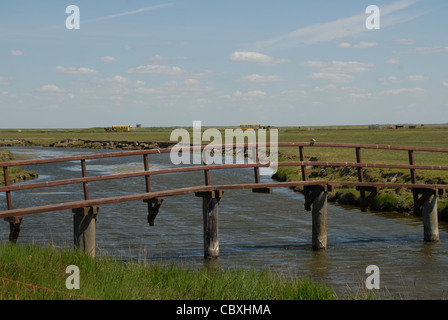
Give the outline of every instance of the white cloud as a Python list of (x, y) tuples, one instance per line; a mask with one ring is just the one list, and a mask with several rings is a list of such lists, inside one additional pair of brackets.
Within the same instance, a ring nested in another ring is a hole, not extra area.
[(149, 58), (150, 61), (157, 62), (165, 61), (176, 60), (187, 60), (188, 58), (189, 57), (183, 56), (176, 56), (172, 57), (162, 56), (158, 54), (155, 54)]
[(24, 56), (24, 53), (22, 51), (18, 50), (11, 50), (10, 53), (10, 55), (15, 56)]
[(346, 42), (341, 42), (343, 43), (339, 43), (338, 46), (342, 48), (350, 48), (352, 45), (350, 43)]
[(67, 74), (74, 74), (78, 75), (83, 74), (96, 74), (99, 73), (95, 70), (89, 68), (81, 67), (77, 69), (72, 67), (67, 67), (57, 66), (55, 69), (56, 72)]
[(420, 47), (413, 50), (413, 52), (417, 53), (418, 54), (438, 53), (448, 52), (448, 46), (434, 46), (432, 47)]
[(448, 82), (443, 82), (443, 86), (448, 87)]
[(248, 62), (252, 63), (269, 64), (276, 64), (289, 62), (288, 60), (282, 59), (276, 59), (271, 56), (257, 52), (237, 51), (230, 56), (230, 60), (238, 62)]
[(346, 83), (350, 82), (354, 80), (354, 78), (352, 75), (340, 73), (313, 73), (307, 77), (308, 79), (319, 80), (326, 80), (337, 83)]
[(376, 42), (360, 42), (352, 47), (356, 48), (361, 49), (374, 47), (378, 45), (378, 43)]
[(396, 59), (392, 58), (387, 60), (386, 59), (386, 63), (391, 64), (398, 64), (400, 61)]
[(378, 43), (376, 42), (360, 42), (356, 44), (352, 45), (351, 43), (347, 42), (343, 42), (338, 44), (338, 46), (342, 48), (348, 48), (352, 47), (358, 49), (362, 49), (374, 47), (378, 45)]
[(152, 65), (141, 66), (131, 69), (127, 71), (132, 74), (151, 75), (169, 75), (173, 76), (182, 74), (184, 71), (180, 68), (176, 66), (170, 66), (162, 65), (150, 64)]
[(410, 75), (406, 78), (410, 81), (425, 81), (429, 79), (427, 76), (419, 75)]
[(394, 76), (390, 76), (386, 78), (381, 78), (379, 79), (382, 84), (392, 84), (401, 82), (402, 80), (401, 81), (398, 77)]
[(191, 85), (196, 85), (200, 83), (200, 81), (196, 79), (185, 79), (184, 82), (184, 84)]
[(427, 92), (428, 91), (422, 88), (395, 88), (397, 89), (392, 89), (386, 90), (376, 93), (351, 93), (348, 95), (352, 98), (372, 98), (384, 96), (393, 96), (403, 94), (422, 94)]
[(361, 98), (371, 98), (375, 96), (375, 94), (371, 93), (351, 93), (348, 95), (352, 98), (356, 98), (354, 99)]
[(401, 53), (399, 54), (406, 53), (423, 54), (440, 53), (444, 53), (448, 52), (448, 46), (435, 46), (431, 47), (418, 47), (410, 50), (402, 51), (396, 51), (393, 53)]
[(381, 78), (379, 79), (381, 83), (386, 85), (390, 84), (394, 84), (409, 81), (414, 81), (412, 82), (419, 81), (425, 81), (429, 79), (429, 77), (421, 75), (410, 75), (405, 78), (401, 78), (401, 79), (395, 76), (390, 76), (386, 78)]
[(266, 96), (266, 92), (258, 90), (254, 91), (250, 91), (246, 93), (246, 96), (251, 97), (262, 97)]
[(243, 93), (240, 91), (235, 91), (233, 94), (233, 96), (240, 97), (264, 97), (267, 95), (266, 92), (257, 90), (253, 91), (251, 91), (244, 93)]
[(139, 88), (135, 89), (135, 92), (143, 94), (152, 94), (156, 93), (156, 90), (153, 88)]
[(201, 103), (199, 104), (206, 103), (212, 103), (213, 101), (209, 99), (199, 98), (194, 101), (197, 103)]
[(54, 85), (45, 85), (41, 87), (38, 90), (42, 92), (64, 92), (64, 90), (60, 89), (58, 86)]
[(162, 56), (158, 54), (155, 55), (150, 57), (151, 62), (152, 61), (159, 62), (165, 60), (167, 60), (167, 58)]
[(304, 90), (284, 90), (280, 92), (281, 95), (288, 96), (303, 96), (301, 97), (307, 96), (307, 92)]
[(0, 76), (0, 85), (1, 85), (5, 86), (10, 84), (9, 80), (7, 78)]
[(282, 78), (280, 76), (276, 75), (272, 75), (264, 76), (257, 74), (250, 74), (252, 75), (248, 75), (241, 78), (241, 80), (253, 82), (265, 82), (280, 81)]
[(415, 40), (407, 39), (398, 39), (394, 42), (397, 44), (404, 45), (412, 45), (416, 43), (416, 41)]
[(102, 80), (106, 81), (115, 82), (121, 83), (124, 83), (128, 81), (128, 79), (119, 75), (117, 75), (111, 78), (106, 78)]
[(117, 59), (113, 57), (109, 56), (105, 56), (101, 57), (101, 60), (104, 62), (115, 62)]
[(335, 73), (333, 72), (340, 73), (356, 73), (365, 72), (369, 71), (369, 67), (371, 67), (374, 65), (361, 62), (353, 61), (332, 61), (328, 62), (320, 61), (307, 61), (300, 64), (303, 66), (320, 68), (320, 71), (328, 73), (328, 72)]
[(396, 95), (404, 93), (422, 93), (426, 92), (426, 90), (421, 88), (399, 88), (395, 89), (392, 89), (384, 91), (383, 91), (379, 94), (386, 95)]

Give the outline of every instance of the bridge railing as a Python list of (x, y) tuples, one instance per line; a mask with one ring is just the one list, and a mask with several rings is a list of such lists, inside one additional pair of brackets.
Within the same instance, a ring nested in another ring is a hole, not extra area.
[[(414, 159), (414, 152), (418, 151), (427, 152), (436, 152), (448, 154), (448, 148), (415, 147), (367, 144), (333, 143), (301, 142), (281, 142), (275, 145), (281, 147), (298, 147), (300, 161), (262, 162), (257, 158), (254, 162), (242, 163), (218, 164), (206, 164), (153, 170), (149, 170), (149, 154), (171, 153), (174, 148), (114, 152), (44, 159), (37, 159), (0, 162), (4, 175), (4, 186), (0, 188), (0, 192), (5, 192), (7, 211), (0, 211), (0, 218), (8, 217), (8, 210), (12, 216), (21, 215), (20, 210), (25, 214), (44, 212), (38, 209), (25, 211), (25, 208), (14, 210), (12, 200), (11, 193), (16, 191), (59, 186), (73, 184), (81, 184), (85, 202), (90, 200), (88, 182), (102, 181), (114, 179), (124, 179), (134, 177), (145, 177), (146, 192), (151, 192), (150, 176), (172, 173), (180, 173), (196, 171), (204, 171), (205, 186), (210, 186), (210, 171), (224, 169), (247, 168), (254, 168), (254, 183), (260, 184), (260, 177), (259, 168), (273, 166), (289, 166), (300, 167), (302, 182), (312, 183), (307, 174), (307, 167), (333, 167), (356, 168), (358, 172), (358, 183), (346, 181), (327, 181), (329, 185), (338, 186), (374, 186), (380, 188), (410, 188), (414, 189), (423, 188), (435, 189), (442, 193), (448, 186), (441, 184), (417, 184), (416, 170), (433, 170), (448, 171), (448, 166), (436, 165), (416, 165)], [(14, 167), (74, 161), (80, 161), (81, 177), (68, 179), (13, 185), (10, 182), (8, 168)], [(144, 171), (88, 176), (86, 160), (136, 156), (143, 156)], [(305, 147), (322, 148), (350, 148), (355, 150), (356, 161), (345, 162), (311, 161), (305, 160)], [(411, 183), (401, 183), (379, 182), (371, 183), (365, 182), (363, 172), (365, 168), (383, 169), (406, 169), (410, 170)], [(361, 149), (392, 150), (407, 151), (409, 159), (409, 164), (399, 164), (367, 163), (362, 161)], [(258, 148), (260, 144), (252, 144), (247, 143), (240, 145), (216, 145), (183, 147), (183, 151), (204, 151), (208, 149), (245, 148)], [(111, 200), (97, 201), (96, 204), (110, 203)], [(270, 148), (270, 142), (262, 145)], [(247, 185), (248, 190), (253, 186)], [(173, 190), (173, 195), (178, 194)]]
[[(400, 146), (369, 144), (310, 142), (284, 142), (276, 143), (275, 147), (298, 148), (299, 161), (265, 162), (257, 157), (246, 163), (214, 164), (203, 163), (198, 165), (181, 166), (170, 168), (151, 170), (149, 164), (149, 155), (174, 152), (174, 148), (112, 152), (45, 159), (37, 159), (0, 162), (0, 166), (3, 170), (5, 186), (0, 187), (0, 192), (5, 192), (7, 210), (0, 211), (0, 218), (5, 218), (11, 223), (10, 239), (16, 239), (23, 215), (70, 209), (74, 210), (113, 203), (142, 200), (148, 203), (148, 221), (152, 224), (164, 197), (191, 193), (208, 198), (220, 197), (223, 190), (240, 189), (251, 189), (255, 192), (270, 193), (273, 187), (286, 187), (303, 186), (305, 197), (305, 208), (310, 211), (321, 191), (331, 191), (334, 187), (345, 186), (356, 187), (361, 193), (361, 209), (365, 210), (381, 188), (411, 188), (414, 195), (414, 211), (419, 210), (426, 201), (434, 194), (441, 194), (448, 188), (448, 184), (433, 184), (417, 183), (416, 170), (431, 170), (448, 171), (448, 166), (436, 165), (415, 165), (414, 152), (434, 152), (441, 153), (445, 158), (448, 154), (448, 148), (440, 148)], [(77, 178), (11, 185), (8, 168), (13, 167), (35, 165), (79, 161), (81, 177)], [(14, 208), (11, 193), (17, 191), (60, 186), (71, 184), (81, 184), (84, 200), (30, 207)], [(98, 199), (91, 199), (88, 186), (90, 182), (130, 178), (133, 177), (144, 177), (146, 193), (125, 195)], [(144, 170), (140, 171), (90, 176), (87, 175), (87, 160), (123, 157), (142, 156)], [(161, 191), (151, 191), (151, 176), (165, 174), (192, 172), (193, 171), (204, 171), (204, 185)], [(230, 169), (237, 168), (254, 168), (254, 183), (246, 184), (220, 185), (210, 183), (210, 172), (215, 170)], [(310, 179), (307, 170), (310, 166), (357, 168), (357, 181), (323, 181)], [(344, 162), (306, 161), (305, 148), (338, 148), (353, 149), (356, 157), (356, 161)], [(405, 169), (410, 171), (411, 183), (376, 182), (369, 182), (364, 180), (364, 172), (365, 168)], [(260, 179), (260, 168), (271, 166), (292, 166), (300, 168), (301, 174), (301, 181), (295, 181), (262, 183)], [(407, 153), (408, 164), (367, 163), (362, 161), (361, 149), (402, 151)], [(175, 151), (203, 152), (209, 149), (253, 149), (256, 156), (259, 148), (271, 148), (272, 143), (257, 144), (245, 143), (243, 144), (195, 146), (184, 147)], [(368, 197), (365, 192), (370, 192)]]

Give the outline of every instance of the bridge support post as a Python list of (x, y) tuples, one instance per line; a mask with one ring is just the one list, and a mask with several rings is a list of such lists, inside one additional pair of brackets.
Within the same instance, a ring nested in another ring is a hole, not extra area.
[(327, 188), (323, 186), (308, 186), (309, 192), (307, 196), (307, 201), (305, 204), (305, 209), (312, 212), (312, 244), (313, 250), (319, 250), (326, 249), (327, 245)]
[(159, 197), (161, 198), (156, 198), (146, 199), (142, 201), (145, 202), (146, 202), (148, 206), (148, 214), (147, 219), (150, 226), (154, 226), (154, 221), (158, 214), (160, 207), (161, 206), (163, 202), (163, 198)]
[(422, 216), (423, 216), (424, 237), (424, 241), (428, 242), (432, 242), (439, 241), (438, 218), (437, 193), (433, 190), (426, 190), (422, 196), (424, 201), (421, 207)]
[(202, 198), (203, 204), (203, 228), (204, 250), (204, 258), (209, 259), (215, 259), (219, 257), (219, 241), (218, 232), (219, 202), (223, 194), (223, 191), (216, 190), (208, 192), (197, 192), (195, 195)]
[(321, 188), (319, 191), (315, 190), (316, 194), (313, 201), (312, 214), (312, 245), (314, 250), (326, 249), (327, 245), (327, 192)]
[(22, 217), (18, 216), (19, 217), (13, 217), (5, 218), (5, 221), (9, 222), (10, 232), (9, 237), (9, 241), (12, 243), (16, 243), (20, 232), (20, 226), (22, 221)]
[(99, 208), (95, 206), (85, 207), (73, 209), (72, 211), (74, 214), (74, 246), (84, 251), (88, 254), (93, 257), (95, 256), (95, 232), (96, 218)]

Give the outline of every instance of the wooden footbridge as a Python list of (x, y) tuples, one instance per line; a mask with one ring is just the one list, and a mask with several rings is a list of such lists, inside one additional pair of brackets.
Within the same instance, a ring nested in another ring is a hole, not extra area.
[[(12, 243), (17, 241), (23, 216), (33, 214), (71, 209), (74, 214), (74, 245), (95, 256), (95, 231), (96, 217), (101, 205), (133, 201), (145, 201), (148, 207), (148, 222), (152, 226), (165, 197), (188, 194), (192, 194), (203, 199), (204, 257), (214, 258), (219, 256), (218, 224), (218, 209), (220, 200), (225, 190), (241, 190), (246, 189), (265, 194), (271, 193), (273, 188), (303, 186), (305, 197), (305, 209), (312, 212), (312, 247), (316, 250), (325, 249), (327, 245), (327, 193), (338, 187), (355, 187), (360, 192), (361, 208), (364, 212), (381, 188), (407, 188), (412, 190), (414, 197), (414, 211), (419, 211), (423, 217), (424, 241), (439, 241), (437, 206), (437, 198), (448, 189), (448, 184), (429, 184), (417, 183), (416, 170), (448, 170), (448, 166), (415, 165), (414, 160), (414, 152), (436, 152), (446, 157), (448, 149), (440, 148), (395, 146), (386, 145), (304, 142), (286, 142), (276, 144), (277, 147), (297, 148), (300, 161), (292, 161), (272, 163), (264, 163), (258, 159), (252, 163), (208, 164), (185, 166), (164, 169), (150, 170), (150, 155), (171, 152), (173, 148), (105, 153), (45, 159), (0, 162), (4, 174), (5, 186), (0, 187), (0, 192), (5, 192), (7, 210), (0, 211), (0, 217), (9, 222), (10, 230), (9, 238)], [(80, 161), (80, 169), (81, 177), (68, 179), (14, 185), (10, 184), (8, 168), (12, 167), (44, 164), (69, 161)], [(24, 190), (61, 186), (70, 184), (81, 184), (84, 200), (29, 207), (13, 208), (12, 193)], [(141, 177), (147, 192), (104, 198), (90, 199), (88, 186), (89, 182)], [(87, 176), (86, 160), (133, 156), (142, 156), (144, 171), (92, 176)], [(155, 175), (185, 173), (183, 172), (204, 171), (204, 184), (182, 188), (159, 191), (152, 191), (151, 177)], [(342, 148), (355, 150), (356, 162), (305, 161), (305, 148)], [(315, 166), (330, 167), (357, 168), (357, 181), (333, 181), (311, 180), (306, 170)], [(227, 185), (211, 184), (210, 176), (214, 170), (236, 169), (237, 168), (254, 168), (254, 182), (247, 184), (235, 184)], [(405, 169), (410, 170), (411, 183), (373, 182), (365, 181), (363, 173), (364, 168)], [(260, 179), (260, 168), (272, 166), (295, 166), (301, 173), (301, 181), (262, 183)], [(362, 149), (391, 150), (406, 152), (409, 162), (405, 164), (391, 164), (367, 163), (362, 161), (361, 153)], [(213, 149), (240, 148), (243, 145), (213, 145)], [(256, 155), (260, 144), (244, 144), (244, 148), (254, 148)], [(210, 146), (193, 147), (187, 149), (192, 152), (201, 151)], [(270, 147), (269, 143), (262, 146)]]

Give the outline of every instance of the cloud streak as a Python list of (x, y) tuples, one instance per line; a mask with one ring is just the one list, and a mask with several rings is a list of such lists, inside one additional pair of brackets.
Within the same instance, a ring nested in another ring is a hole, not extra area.
[[(295, 47), (301, 45), (312, 44), (331, 41), (338, 39), (357, 36), (367, 31), (365, 25), (365, 21), (368, 15), (363, 12), (353, 16), (328, 22), (310, 25), (265, 41), (261, 41), (254, 44), (255, 50), (272, 50)], [(381, 28), (388, 27), (397, 24), (412, 20), (421, 15), (420, 13), (414, 14), (395, 14), (411, 6), (421, 0), (402, 0), (384, 6), (380, 8), (381, 18)]]
[(165, 3), (167, 4), (163, 4), (152, 6), (146, 7), (134, 10), (116, 14), (106, 16), (87, 20), (83, 20), (82, 23), (85, 23), (94, 22), (112, 19), (120, 17), (127, 16), (140, 13), (154, 10), (165, 7), (171, 6), (174, 4), (172, 3)]

